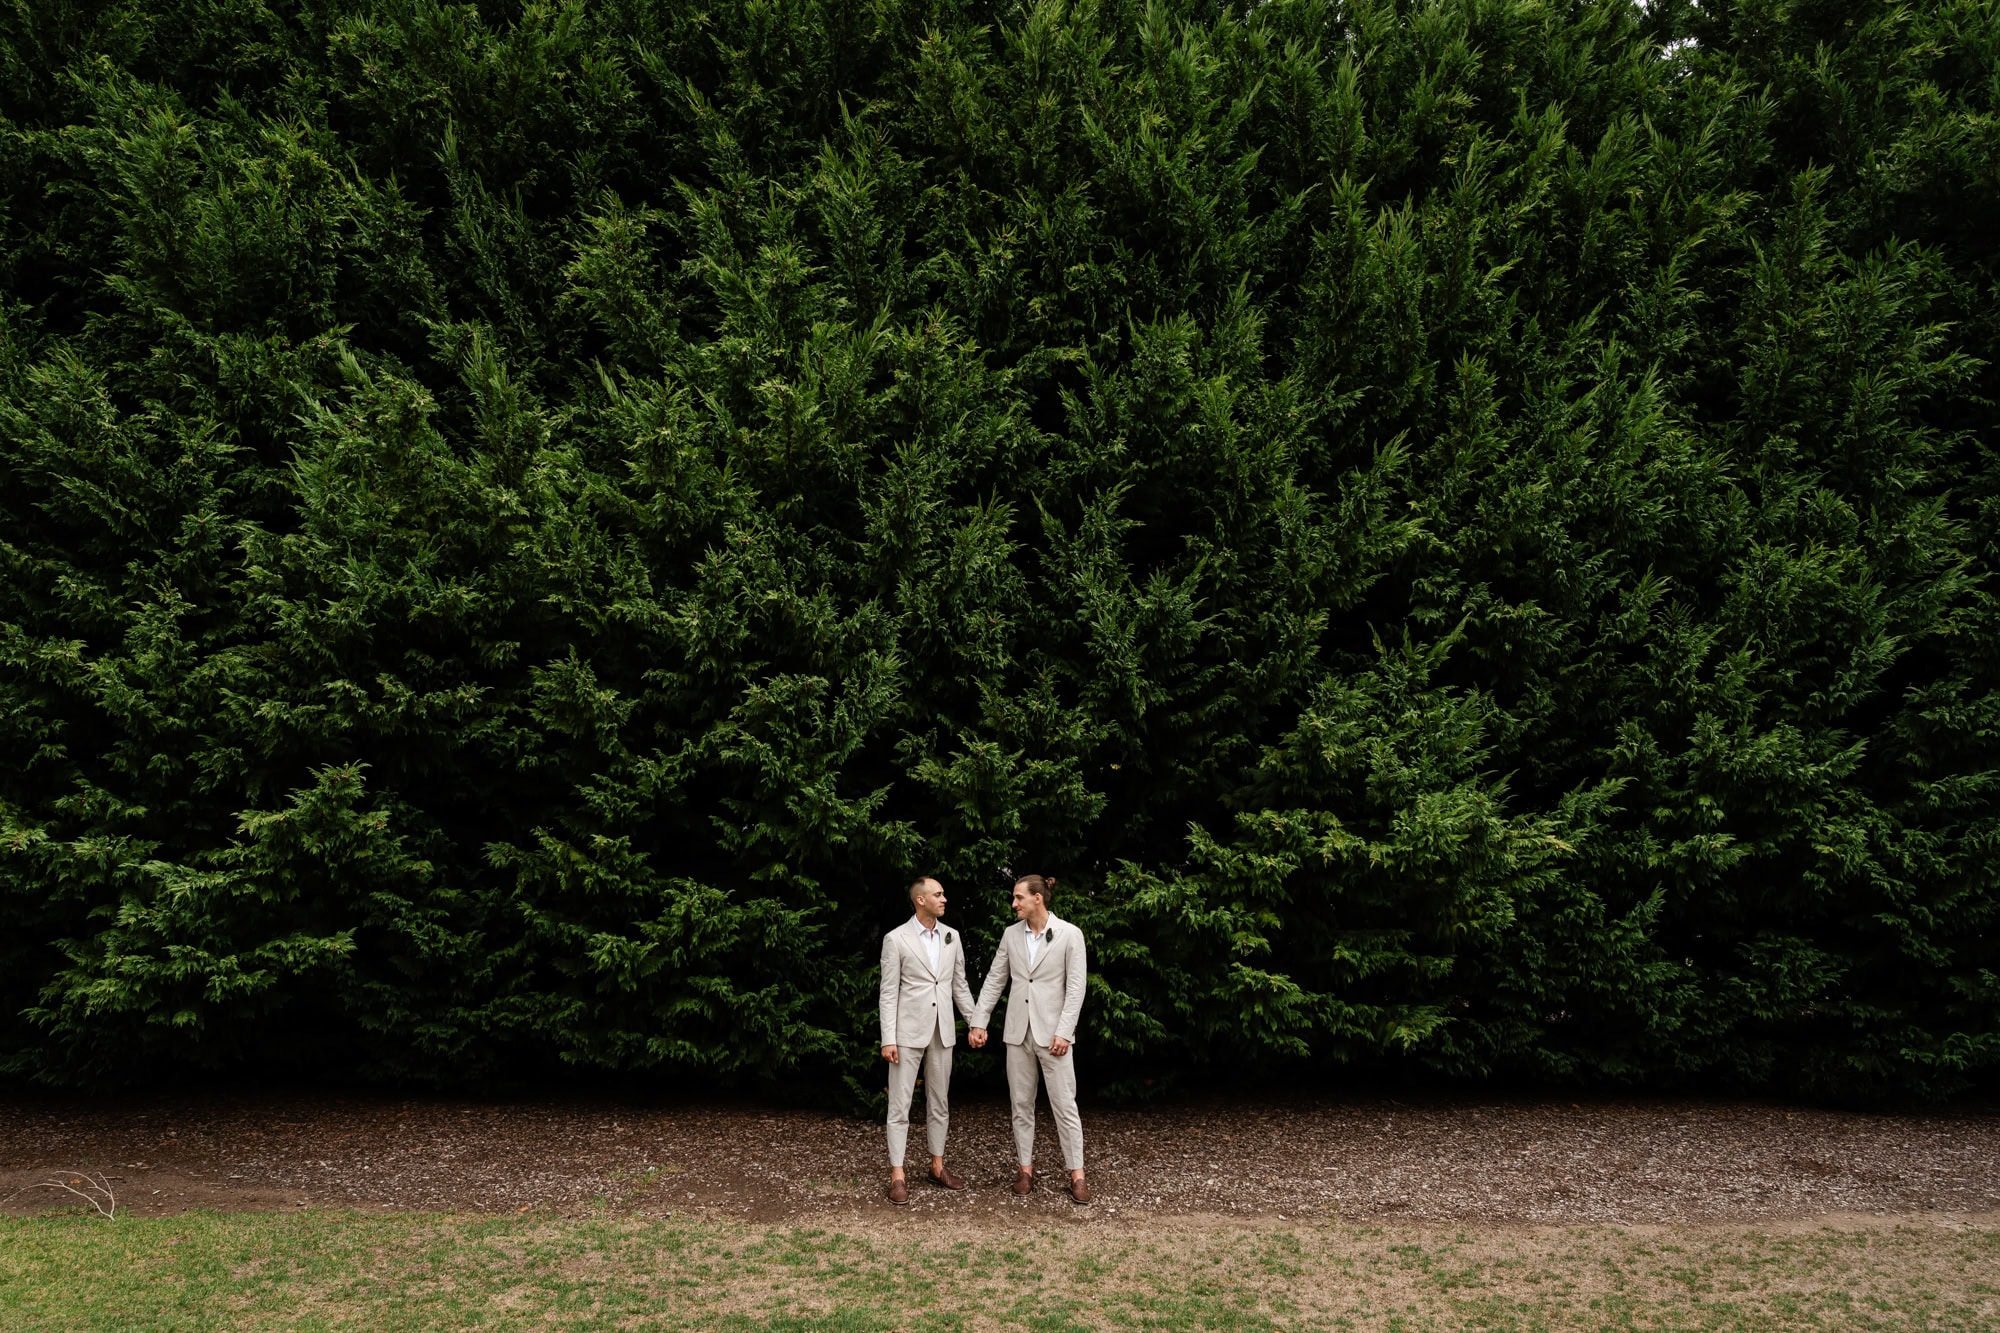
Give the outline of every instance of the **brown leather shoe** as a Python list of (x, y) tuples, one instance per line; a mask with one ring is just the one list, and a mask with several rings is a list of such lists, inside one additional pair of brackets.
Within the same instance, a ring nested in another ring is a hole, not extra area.
[(1012, 1186), (1012, 1192), (1017, 1195), (1026, 1195), (1030, 1193), (1033, 1187), (1033, 1174), (1031, 1170), (1025, 1169), (1019, 1169)]
[(906, 1180), (902, 1179), (891, 1179), (888, 1188), (888, 1197), (891, 1202), (897, 1204), (906, 1204), (908, 1200), (908, 1192)]
[(1078, 1204), (1087, 1204), (1091, 1202), (1091, 1196), (1087, 1183), (1084, 1179), (1072, 1177), (1068, 1185), (1067, 1192), (1074, 1202)]
[(939, 1171), (927, 1172), (927, 1179), (934, 1185), (950, 1190), (961, 1190), (966, 1188), (966, 1182), (952, 1173), (947, 1165)]

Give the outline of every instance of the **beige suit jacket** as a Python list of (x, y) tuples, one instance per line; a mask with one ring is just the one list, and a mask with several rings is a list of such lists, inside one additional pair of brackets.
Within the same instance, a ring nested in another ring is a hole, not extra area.
[(880, 998), (881, 1044), (922, 1048), (936, 1041), (948, 1047), (955, 1044), (954, 1000), (968, 1020), (975, 1009), (967, 978), (962, 943), (958, 932), (939, 922), (939, 963), (934, 971), (918, 920), (914, 918), (884, 935), (881, 965)]
[(1039, 946), (1033, 966), (1029, 965), (1026, 929), (1019, 922), (1005, 930), (991, 970), (987, 974), (971, 1026), (983, 1029), (1011, 980), (1003, 1042), (1017, 1045), (1031, 1037), (1034, 1045), (1046, 1046), (1054, 1036), (1074, 1043), (1087, 980), (1086, 946), (1081, 930), (1051, 914), (1044, 928), (1049, 937)]

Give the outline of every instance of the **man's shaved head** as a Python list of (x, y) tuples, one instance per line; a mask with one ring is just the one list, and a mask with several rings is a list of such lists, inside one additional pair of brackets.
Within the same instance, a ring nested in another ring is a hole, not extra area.
[(941, 882), (934, 877), (924, 876), (918, 878), (911, 884), (909, 892), (912, 906), (919, 919), (925, 923), (927, 928), (944, 912), (947, 899)]

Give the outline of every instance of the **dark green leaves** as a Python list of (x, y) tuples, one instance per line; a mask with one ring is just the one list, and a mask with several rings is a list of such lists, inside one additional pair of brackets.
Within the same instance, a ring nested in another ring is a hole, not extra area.
[(0, 1059), (40, 1079), (120, 1079), (175, 1066), (298, 1066), (448, 1082), (581, 1066), (869, 1092), (870, 961), (913, 873), (940, 872), (982, 962), (1012, 871), (1054, 872), (1097, 965), (1084, 1033), (1100, 1088), (1242, 1064), (1731, 1085), (1825, 1094), (1944, 1093), (1990, 1080), (2000, 1058), (2000, 743), (1996, 358), (1995, 6), (1420, 3), (897, 5), (162, 4), (0, 11), (0, 738)]

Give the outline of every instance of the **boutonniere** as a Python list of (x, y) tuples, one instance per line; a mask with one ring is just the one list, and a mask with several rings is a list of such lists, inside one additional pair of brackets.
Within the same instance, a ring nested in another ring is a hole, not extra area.
[(949, 946), (953, 941), (954, 937), (948, 930), (944, 935), (944, 943)]

